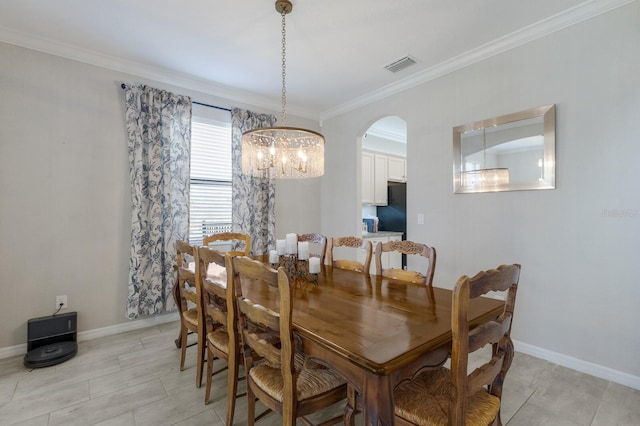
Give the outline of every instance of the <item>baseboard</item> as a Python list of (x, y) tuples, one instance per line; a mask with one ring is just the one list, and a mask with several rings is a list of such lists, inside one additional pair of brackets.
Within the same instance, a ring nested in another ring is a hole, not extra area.
[[(620, 384), (640, 391), (640, 377), (582, 360), (518, 341), (514, 341), (514, 347), (516, 351), (557, 364), (561, 366)], [(142, 319), (96, 329), (78, 332), (78, 341), (85, 341), (108, 336), (179, 320), (177, 313), (163, 315)], [(27, 350), (26, 343), (0, 349), (0, 359), (25, 354)]]
[[(79, 342), (90, 340), (153, 326), (180, 320), (176, 312), (172, 313), (136, 320), (105, 327), (79, 332), (77, 338)], [(27, 351), (27, 343), (3, 348), (0, 348), (0, 359), (2, 359), (25, 354)]]
[(514, 341), (514, 349), (519, 352), (548, 361), (561, 366), (597, 377), (629, 387), (640, 391), (640, 377), (636, 376), (596, 364), (572, 357), (518, 341)]

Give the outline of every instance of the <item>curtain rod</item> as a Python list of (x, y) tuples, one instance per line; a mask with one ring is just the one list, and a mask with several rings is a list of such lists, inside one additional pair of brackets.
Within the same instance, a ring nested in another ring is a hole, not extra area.
[(195, 101), (192, 101), (193, 104), (201, 105), (202, 106), (209, 107), (217, 109), (222, 110), (229, 112), (231, 112), (231, 109), (214, 105), (203, 103)]
[[(226, 111), (231, 112), (231, 109), (214, 105), (203, 103), (195, 101), (192, 101), (193, 104), (195, 104), (203, 106), (217, 109)], [(122, 83), (121, 86), (122, 89), (126, 89), (127, 85), (124, 83)]]

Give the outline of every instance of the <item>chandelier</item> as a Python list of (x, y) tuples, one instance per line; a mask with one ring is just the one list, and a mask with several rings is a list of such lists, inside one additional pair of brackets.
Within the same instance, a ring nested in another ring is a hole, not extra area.
[(325, 139), (320, 133), (300, 128), (286, 126), (286, 31), (285, 16), (292, 11), (292, 3), (287, 0), (276, 0), (275, 7), (282, 17), (282, 92), (281, 96), (282, 108), (281, 126), (258, 128), (244, 132), (242, 136), (242, 173), (250, 176), (286, 179), (309, 178), (324, 175), (324, 149)]
[(494, 168), (492, 169), (481, 169), (464, 172), (462, 185), (468, 187), (472, 187), (485, 188), (509, 184), (509, 168)]
[(462, 186), (488, 189), (508, 184), (510, 180), (509, 172), (509, 168), (487, 168), (486, 153), (486, 128), (483, 126), (483, 168), (474, 170), (469, 170), (462, 173)]

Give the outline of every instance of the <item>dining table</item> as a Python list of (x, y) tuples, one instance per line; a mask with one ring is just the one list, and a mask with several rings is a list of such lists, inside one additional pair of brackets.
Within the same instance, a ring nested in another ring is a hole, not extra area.
[[(323, 265), (314, 279), (300, 278), (291, 280), (293, 303), (293, 328), (306, 355), (312, 359), (337, 371), (349, 382), (348, 409), (357, 408), (362, 411), (363, 424), (367, 426), (394, 425), (393, 389), (402, 381), (409, 379), (419, 371), (441, 367), (449, 357), (452, 338), (451, 314), (452, 306), (452, 293), (450, 289), (402, 281), (390, 278)], [(468, 316), (472, 326), (499, 316), (504, 308), (504, 301), (486, 297), (471, 299)], [(276, 310), (279, 303), (277, 290), (260, 286), (250, 285), (242, 290), (255, 302)], [(209, 267), (207, 275), (219, 282), (226, 282), (226, 270), (216, 265)], [(253, 256), (257, 260), (268, 262), (268, 256)]]
[[(433, 287), (324, 265), (315, 280), (297, 279), (291, 280), (293, 300), (293, 328), (307, 356), (338, 371), (350, 384), (350, 405), (358, 399), (365, 426), (394, 425), (393, 389), (403, 380), (409, 379), (417, 372), (427, 368), (438, 368), (449, 358), (452, 336), (451, 318), (452, 302), (452, 290)], [(499, 316), (504, 308), (504, 300), (481, 297), (471, 301), (469, 312), (471, 326)], [(263, 287), (257, 292), (243, 288), (243, 292), (249, 291), (250, 299), (267, 307), (277, 308), (277, 293), (274, 289), (266, 291)]]

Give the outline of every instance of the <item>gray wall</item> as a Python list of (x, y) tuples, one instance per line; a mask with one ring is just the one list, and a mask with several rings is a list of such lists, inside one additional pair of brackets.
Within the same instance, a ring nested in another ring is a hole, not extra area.
[[(451, 288), (459, 276), (506, 263), (521, 262), (522, 268), (513, 335), (521, 347), (601, 367), (638, 384), (640, 380), (640, 286), (636, 261), (640, 248), (640, 192), (637, 173), (640, 156), (640, 2), (633, 3), (565, 29), (381, 101), (324, 121), (325, 135), (330, 142), (326, 161), (333, 167), (322, 183), (322, 231), (328, 235), (346, 235), (358, 232), (360, 209), (358, 203), (360, 138), (372, 122), (386, 115), (397, 115), (408, 122), (408, 237), (437, 247), (438, 256), (434, 285)], [(556, 162), (557, 189), (553, 190), (473, 194), (452, 194), (452, 128), (457, 125), (553, 103), (557, 105)], [(425, 214), (425, 225), (417, 225), (417, 213)], [(621, 211), (628, 217), (611, 217)]]
[[(79, 332), (126, 324), (127, 279), (129, 260), (130, 213), (129, 176), (124, 111), (124, 92), (120, 87), (121, 82), (149, 84), (191, 96), (194, 100), (225, 107), (234, 105), (228, 100), (61, 58), (6, 44), (0, 43), (0, 242), (0, 349), (25, 344), (27, 319), (53, 314), (56, 295), (68, 295), (69, 310), (79, 311)], [(311, 180), (278, 183), (276, 189), (277, 233), (317, 231), (320, 226), (320, 178)], [(319, 130), (316, 123), (289, 115), (289, 124)], [(234, 104), (238, 106), (260, 111), (250, 106)]]
[[(331, 236), (356, 234), (359, 230), (360, 138), (372, 123), (386, 115), (397, 115), (408, 122), (408, 237), (434, 245), (438, 251), (435, 285), (451, 288), (459, 276), (504, 263), (520, 262), (523, 266), (513, 337), (522, 344), (639, 377), (640, 329), (640, 287), (634, 262), (640, 250), (640, 200), (637, 182), (640, 118), (640, 2), (633, 3), (371, 105), (325, 121), (322, 131), (327, 138), (326, 175), (317, 180), (278, 183), (276, 235), (317, 230)], [(211, 96), (0, 43), (0, 325), (0, 349), (26, 343), (26, 319), (52, 313), (56, 294), (68, 294), (70, 308), (79, 311), (81, 331), (126, 324), (125, 316), (129, 241), (129, 184), (121, 81), (144, 82), (193, 96), (196, 100), (229, 107), (230, 102)], [(557, 104), (557, 186), (556, 190), (454, 195), (452, 191), (452, 126), (551, 103)], [(314, 123), (290, 118), (291, 124), (314, 128)], [(425, 225), (416, 225), (416, 214), (425, 214)]]

